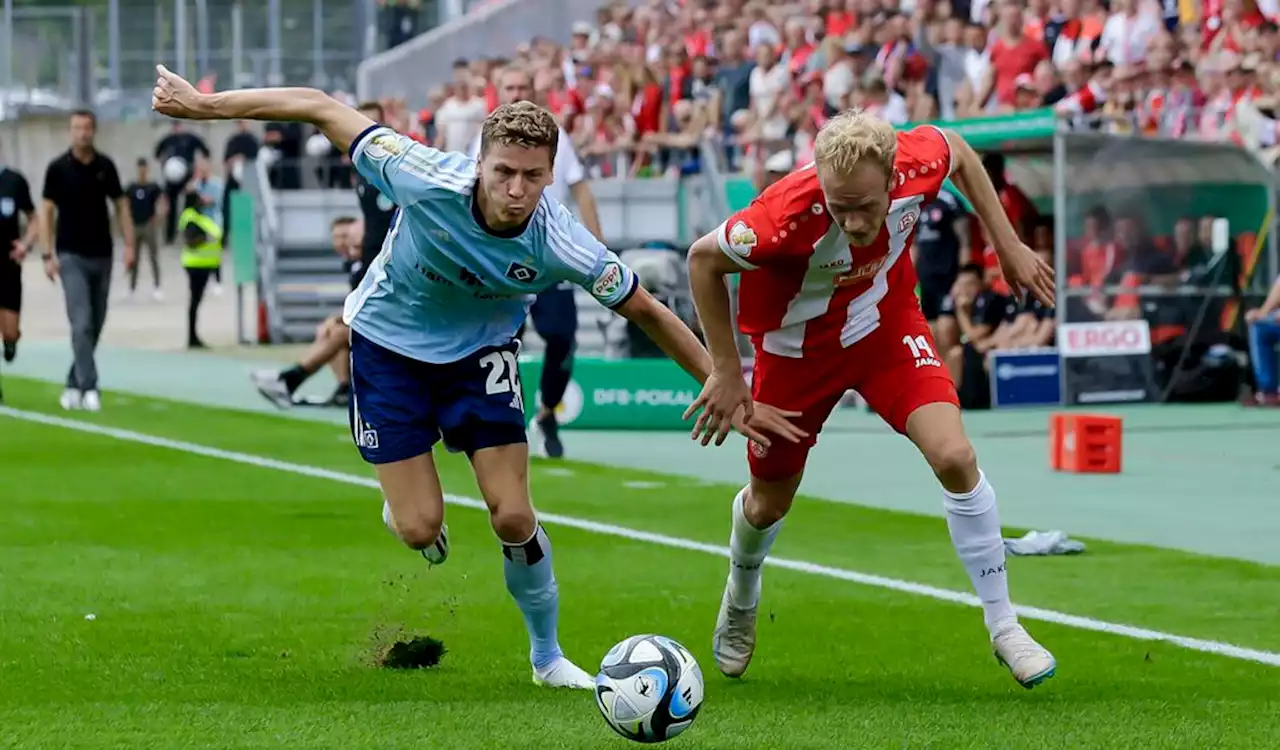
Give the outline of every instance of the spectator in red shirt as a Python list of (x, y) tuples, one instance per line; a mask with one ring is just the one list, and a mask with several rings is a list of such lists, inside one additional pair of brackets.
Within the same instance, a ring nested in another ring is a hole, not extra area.
[(977, 100), (984, 109), (994, 91), (997, 105), (1011, 106), (1015, 104), (1017, 76), (1025, 74), (1031, 74), (1039, 62), (1050, 57), (1043, 42), (1026, 34), (1022, 7), (1017, 0), (1002, 0), (999, 10), (999, 18), (995, 38), (989, 50), (991, 64)]

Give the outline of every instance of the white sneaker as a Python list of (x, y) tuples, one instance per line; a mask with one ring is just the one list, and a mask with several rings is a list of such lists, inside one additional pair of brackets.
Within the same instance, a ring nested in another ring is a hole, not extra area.
[(81, 408), (82, 402), (82, 394), (78, 389), (70, 388), (66, 388), (60, 396), (59, 403), (62, 409), (67, 410), (75, 410)]
[(101, 408), (101, 401), (99, 392), (96, 390), (88, 390), (83, 393), (81, 405), (84, 410), (92, 412), (98, 412)]
[(152, 294), (153, 299), (156, 301), (162, 301), (164, 298), (163, 292), (159, 288), (155, 288)]
[(996, 659), (1003, 665), (1007, 667), (1017, 682), (1029, 690), (1055, 674), (1056, 661), (1052, 654), (1033, 639), (1021, 624), (1015, 623), (997, 633), (991, 640)]
[(742, 608), (732, 605), (728, 583), (726, 585), (713, 638), (713, 651), (719, 670), (726, 676), (736, 678), (742, 676), (748, 668), (753, 655), (756, 643), (756, 627), (758, 607)]
[(283, 409), (290, 409), (293, 404), (293, 397), (278, 372), (262, 370), (251, 373), (250, 378), (260, 394), (278, 408)]
[(221, 296), (223, 293), (223, 285), (216, 283), (212, 287), (212, 292), (214, 296)]
[(595, 681), (592, 676), (562, 656), (543, 670), (533, 669), (533, 682), (538, 686), (591, 690), (595, 690)]

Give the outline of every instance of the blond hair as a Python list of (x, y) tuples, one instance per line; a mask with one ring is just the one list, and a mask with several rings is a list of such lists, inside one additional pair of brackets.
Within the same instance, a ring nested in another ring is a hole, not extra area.
[(819, 168), (847, 174), (860, 164), (870, 162), (882, 169), (887, 177), (892, 176), (897, 144), (896, 134), (892, 125), (883, 119), (860, 109), (850, 109), (835, 116), (822, 127), (815, 139), (815, 162)]
[(519, 101), (500, 106), (485, 119), (481, 133), (481, 157), (485, 154), (492, 145), (511, 146), (530, 149), (548, 148), (553, 165), (559, 139), (559, 127), (551, 112), (529, 101)]

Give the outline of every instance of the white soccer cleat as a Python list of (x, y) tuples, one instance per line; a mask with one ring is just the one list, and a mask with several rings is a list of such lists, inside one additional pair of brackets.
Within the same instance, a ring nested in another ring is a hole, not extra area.
[(81, 408), (82, 400), (82, 394), (78, 389), (68, 388), (63, 391), (58, 402), (63, 410), (75, 410)]
[(422, 555), (428, 562), (431, 566), (442, 564), (447, 560), (449, 552), (448, 535), (448, 529), (447, 524), (442, 524), (438, 535), (434, 543), (428, 547), (420, 551)]
[(1001, 664), (1007, 667), (1017, 682), (1025, 688), (1030, 689), (1053, 676), (1056, 669), (1056, 661), (1052, 654), (1032, 638), (1021, 624), (1014, 623), (996, 634), (992, 639), (992, 644), (996, 658)]
[(725, 675), (733, 678), (742, 677), (751, 662), (756, 643), (756, 628), (758, 607), (743, 608), (735, 606), (731, 603), (729, 588), (726, 586), (713, 638), (713, 651), (718, 668)]
[(594, 678), (563, 656), (544, 669), (533, 669), (533, 683), (540, 686), (558, 688), (566, 688), (586, 690), (594, 690), (596, 686)]
[(277, 371), (254, 371), (249, 377), (260, 394), (278, 408), (283, 409), (289, 409), (293, 404), (292, 395)]
[(87, 411), (94, 412), (100, 411), (101, 407), (101, 400), (99, 392), (95, 390), (88, 390), (83, 393), (80, 407)]

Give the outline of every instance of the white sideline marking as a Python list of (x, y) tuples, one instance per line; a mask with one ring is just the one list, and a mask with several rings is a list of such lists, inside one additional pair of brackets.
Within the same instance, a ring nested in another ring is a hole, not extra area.
[[(315, 478), (375, 489), (379, 487), (375, 479), (159, 437), (117, 428), (0, 406), (1, 416), (162, 448)], [(1020, 617), (1140, 640), (1165, 642), (1191, 650), (1280, 667), (1280, 653), (1253, 649), (1222, 642), (1182, 636), (1149, 629), (1113, 623), (1036, 607), (1017, 605), (1015, 609)], [(974, 595), (912, 582), (785, 558), (769, 557), (766, 562), (774, 567), (976, 607), (981, 603)], [(727, 547), (551, 513), (539, 513), (542, 521), (595, 533), (679, 549), (706, 553), (728, 559), (730, 552)], [(487, 508), (481, 500), (449, 494), (445, 497), (450, 504), (481, 510)]]

